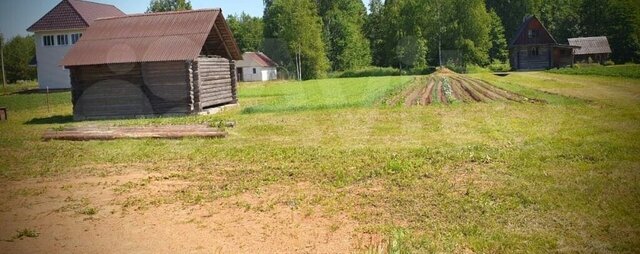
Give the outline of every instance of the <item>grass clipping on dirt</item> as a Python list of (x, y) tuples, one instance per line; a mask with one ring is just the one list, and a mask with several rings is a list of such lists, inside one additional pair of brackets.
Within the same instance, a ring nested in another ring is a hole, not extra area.
[(441, 68), (429, 76), (417, 78), (414, 84), (403, 91), (387, 100), (387, 105), (423, 106), (434, 104), (449, 104), (500, 101), (529, 102), (535, 102), (540, 100), (531, 99), (515, 93), (501, 89), (484, 81), (471, 78), (456, 73), (446, 68)]

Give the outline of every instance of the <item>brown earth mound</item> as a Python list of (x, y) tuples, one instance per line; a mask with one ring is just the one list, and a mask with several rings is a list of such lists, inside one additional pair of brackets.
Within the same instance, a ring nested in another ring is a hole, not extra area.
[(435, 74), (457, 74), (457, 73), (445, 67), (438, 67), (434, 73)]

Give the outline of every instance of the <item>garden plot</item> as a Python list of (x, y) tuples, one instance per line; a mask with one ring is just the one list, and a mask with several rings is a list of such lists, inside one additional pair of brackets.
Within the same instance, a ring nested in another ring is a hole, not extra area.
[(515, 93), (504, 90), (483, 81), (452, 73), (434, 73), (434, 74), (416, 79), (415, 84), (409, 87), (400, 93), (387, 101), (387, 105), (397, 105), (401, 104), (407, 106), (421, 105), (440, 104), (471, 103), (476, 102), (505, 101), (510, 101), (521, 102), (530, 101), (530, 99)]

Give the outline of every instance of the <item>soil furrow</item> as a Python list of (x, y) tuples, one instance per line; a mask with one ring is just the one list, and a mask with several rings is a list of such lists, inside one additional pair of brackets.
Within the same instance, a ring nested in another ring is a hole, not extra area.
[(422, 89), (422, 86), (414, 86), (413, 88), (412, 86), (409, 96), (407, 96), (405, 102), (405, 106), (411, 106), (415, 105), (417, 98), (419, 98), (420, 93)]
[(524, 100), (524, 97), (515, 93), (504, 90), (494, 86), (482, 80), (477, 80), (477, 83), (486, 89), (488, 89), (494, 92), (495, 93), (499, 94), (505, 98), (509, 100), (520, 102)]
[(465, 83), (472, 87), (477, 91), (483, 95), (491, 100), (505, 100), (505, 99), (502, 95), (497, 94), (490, 90), (480, 85), (473, 79), (462, 77), (461, 79), (465, 81)]
[[(514, 101), (521, 102), (526, 100), (525, 97), (507, 90), (504, 90), (482, 80), (474, 79), (467, 76), (456, 74), (434, 74), (415, 80), (415, 84), (405, 89), (405, 91), (395, 96), (387, 102), (389, 105), (396, 105), (402, 102), (406, 106), (414, 106), (418, 105), (423, 106), (440, 103), (447, 105), (457, 101), (465, 103), (497, 101)], [(449, 97), (447, 95), (448, 88), (445, 90), (445, 84), (449, 84), (451, 93)]]
[(471, 97), (477, 102), (483, 102), (487, 100), (487, 98), (480, 94), (476, 91), (463, 82), (464, 81), (456, 77), (452, 79), (459, 81), (464, 91), (468, 93), (470, 97)]
[(451, 84), (454, 95), (457, 99), (462, 101), (466, 103), (475, 101), (474, 100), (467, 92), (466, 93), (462, 87), (462, 85), (459, 81), (452, 79)]
[(421, 105), (427, 105), (431, 104), (432, 100), (431, 94), (436, 82), (436, 79), (432, 76), (429, 80), (428, 84), (425, 90), (422, 94)]

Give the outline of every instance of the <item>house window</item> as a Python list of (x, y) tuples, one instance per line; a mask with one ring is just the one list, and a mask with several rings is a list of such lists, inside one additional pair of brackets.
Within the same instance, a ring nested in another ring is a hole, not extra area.
[(529, 56), (539, 56), (539, 51), (538, 47), (533, 47), (529, 49)]
[(253, 74), (257, 74), (257, 72), (256, 68), (253, 68)]
[(64, 34), (65, 35), (57, 35), (57, 45), (68, 45), (69, 43), (68, 39), (68, 35)]
[(532, 29), (528, 30), (528, 38), (531, 39), (536, 38), (538, 35), (538, 30), (535, 30)]
[(76, 34), (71, 34), (71, 42), (72, 44), (76, 44), (79, 39), (81, 38), (82, 34), (83, 33), (74, 33)]
[(43, 36), (43, 45), (46, 46), (51, 46), (55, 45), (54, 42), (55, 44), (54, 40), (54, 36), (52, 35), (45, 35), (47, 36)]

